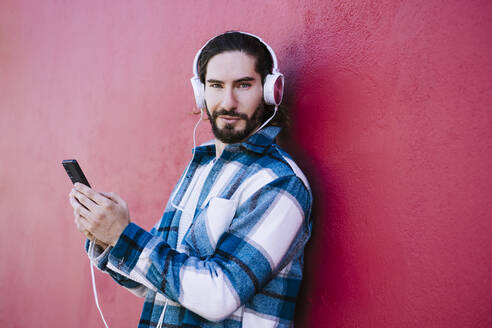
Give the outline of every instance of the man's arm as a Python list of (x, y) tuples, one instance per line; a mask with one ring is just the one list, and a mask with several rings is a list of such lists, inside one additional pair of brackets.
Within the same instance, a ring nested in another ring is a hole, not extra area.
[[(302, 250), (310, 232), (310, 226), (307, 218), (311, 208), (311, 195), (299, 178), (295, 176), (279, 178), (260, 188), (245, 201), (238, 206), (235, 216), (229, 228), (218, 241), (214, 252), (210, 257), (203, 259), (178, 252), (172, 248), (160, 238), (132, 223), (128, 224), (119, 236), (107, 257), (108, 267), (112, 267), (137, 281), (143, 282), (149, 288), (156, 290), (201, 316), (212, 321), (223, 320), (253, 296)], [(97, 229), (86, 228), (99, 238)], [(106, 242), (112, 243), (109, 237)]]

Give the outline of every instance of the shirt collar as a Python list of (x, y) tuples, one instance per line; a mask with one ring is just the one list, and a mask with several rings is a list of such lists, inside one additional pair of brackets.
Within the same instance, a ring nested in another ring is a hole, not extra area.
[[(279, 132), (280, 132), (281, 128), (276, 126), (268, 126), (255, 133), (249, 137), (244, 141), (240, 143), (232, 144), (226, 146), (225, 149), (226, 150), (234, 152), (239, 150), (240, 148), (244, 148), (250, 151), (260, 154), (264, 153), (274, 141)], [(196, 152), (203, 153), (209, 153), (215, 155), (215, 145), (213, 141), (210, 141), (200, 146), (195, 148)]]
[[(251, 151), (261, 154), (265, 152), (270, 146), (274, 141), (274, 140), (282, 128), (273, 126), (269, 126), (264, 128), (252, 135), (245, 141), (239, 144), (240, 146), (245, 148)], [(234, 146), (233, 144), (229, 146)]]

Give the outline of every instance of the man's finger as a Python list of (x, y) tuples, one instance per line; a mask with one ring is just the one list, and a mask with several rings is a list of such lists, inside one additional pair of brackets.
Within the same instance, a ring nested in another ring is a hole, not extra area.
[(70, 204), (74, 210), (78, 208), (79, 206), (83, 208), (88, 211), (89, 209), (85, 206), (79, 202), (79, 201), (75, 196), (75, 192), (73, 189), (69, 196), (69, 200)]
[(74, 220), (75, 223), (78, 231), (83, 233), (84, 235), (90, 239), (92, 239), (88, 237), (92, 236), (92, 232), (91, 234), (87, 229), (86, 230), (83, 226), (78, 220)]
[(79, 215), (77, 215), (74, 221), (79, 231), (84, 233), (85, 235), (85, 231), (89, 232), (89, 224), (85, 218)]
[(121, 205), (126, 205), (126, 202), (117, 194), (113, 192), (101, 192), (101, 196), (102, 195), (107, 198)]
[(92, 241), (96, 238), (88, 231), (87, 230), (83, 231), (83, 232), (87, 239), (91, 240)]
[(89, 231), (83, 227), (81, 223), (78, 222), (80, 221), (75, 220), (76, 225), (78, 230), (83, 233), (86, 237), (88, 239), (92, 241), (96, 240), (95, 236)]
[(70, 202), (74, 210), (74, 214), (79, 215), (80, 215), (86, 218), (90, 217), (91, 214), (85, 205), (81, 204), (75, 197), (75, 196), (71, 194), (70, 197)]
[[(81, 205), (91, 212), (95, 212), (98, 205), (97, 203), (96, 203), (84, 194), (74, 189), (73, 196)], [(75, 205), (74, 210), (76, 206)]]
[(108, 199), (113, 201), (116, 202), (116, 201), (113, 197), (114, 193), (112, 192), (100, 192), (100, 194)]
[(107, 204), (107, 198), (96, 192), (92, 189), (83, 184), (79, 183), (75, 183), (74, 188), (77, 191), (84, 195), (95, 203), (99, 205), (103, 205)]

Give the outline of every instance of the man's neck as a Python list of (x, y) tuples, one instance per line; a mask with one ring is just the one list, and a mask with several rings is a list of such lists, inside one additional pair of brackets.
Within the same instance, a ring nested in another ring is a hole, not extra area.
[(215, 139), (215, 140), (216, 158), (218, 159), (221, 155), (224, 149), (224, 148), (228, 145), (224, 143), (217, 139)]

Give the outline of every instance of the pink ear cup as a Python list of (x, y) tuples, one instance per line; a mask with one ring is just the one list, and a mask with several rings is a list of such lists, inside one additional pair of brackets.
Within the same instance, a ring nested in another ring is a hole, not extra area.
[(273, 73), (275, 74), (270, 74), (266, 76), (264, 84), (264, 99), (266, 104), (278, 106), (281, 102), (283, 97), (284, 85), (284, 76), (280, 73)]

